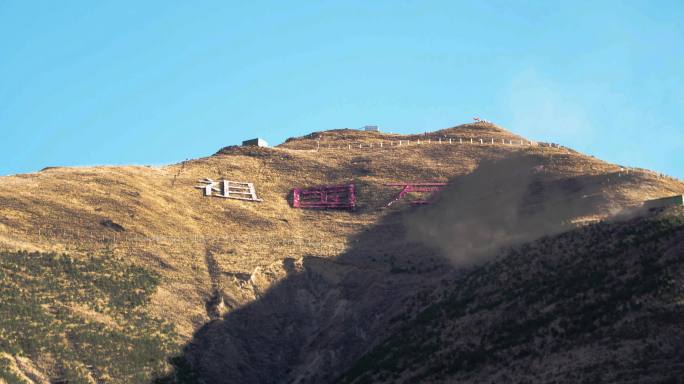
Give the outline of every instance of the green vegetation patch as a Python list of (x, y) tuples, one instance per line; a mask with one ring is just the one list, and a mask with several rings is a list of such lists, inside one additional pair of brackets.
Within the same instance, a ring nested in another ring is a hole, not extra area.
[[(75, 258), (68, 255), (19, 252), (0, 252), (0, 353), (26, 357), (40, 364), (42, 369), (48, 370), (53, 379), (62, 379), (72, 383), (90, 383), (94, 380), (116, 383), (136, 383), (148, 381), (153, 377), (162, 373), (167, 367), (166, 358), (178, 350), (177, 338), (172, 325), (147, 313), (146, 307), (159, 282), (159, 276), (143, 268), (109, 257), (97, 257)], [(8, 362), (0, 361), (0, 378), (12, 377)]]

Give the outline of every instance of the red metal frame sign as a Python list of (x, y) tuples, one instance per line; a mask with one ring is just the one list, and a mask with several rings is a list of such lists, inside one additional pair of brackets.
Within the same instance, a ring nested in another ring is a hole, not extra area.
[(426, 199), (420, 199), (412, 200), (410, 204), (417, 205), (429, 204), (434, 200), (436, 193), (445, 188), (449, 184), (441, 182), (416, 182), (412, 183), (392, 183), (384, 184), (387, 186), (402, 187), (402, 189), (399, 193), (396, 198), (389, 202), (386, 206), (388, 207), (399, 201), (409, 193), (413, 192), (424, 193), (431, 193), (433, 194)]
[(344, 185), (328, 185), (305, 188), (297, 188), (293, 189), (293, 208), (324, 209), (345, 209), (354, 210), (356, 205), (355, 184), (346, 184)]

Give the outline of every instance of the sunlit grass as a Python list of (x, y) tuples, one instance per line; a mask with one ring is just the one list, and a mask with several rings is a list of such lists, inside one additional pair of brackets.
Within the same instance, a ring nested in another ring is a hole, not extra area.
[(144, 308), (159, 283), (159, 276), (142, 268), (108, 257), (91, 257), (78, 259), (62, 254), (14, 252), (0, 254), (0, 357), (0, 376), (10, 382), (16, 382), (12, 359), (6, 356), (27, 357), (38, 364), (45, 361), (44, 371), (55, 372), (56, 378), (66, 380), (70, 383), (90, 382), (94, 379), (120, 383), (142, 382), (167, 369), (165, 358), (177, 349), (176, 336), (172, 326), (161, 319), (150, 316)]

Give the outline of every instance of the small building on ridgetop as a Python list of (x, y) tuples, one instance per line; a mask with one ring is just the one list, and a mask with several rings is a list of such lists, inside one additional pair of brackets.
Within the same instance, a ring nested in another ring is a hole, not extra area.
[(365, 125), (363, 128), (364, 132), (365, 131), (379, 132), (379, 129), (377, 125)]
[(644, 204), (645, 208), (652, 209), (663, 208), (673, 206), (684, 206), (684, 195), (676, 195), (674, 196), (668, 197), (651, 200), (646, 201)]
[(260, 138), (256, 138), (254, 139), (246, 140), (242, 142), (242, 146), (250, 146), (265, 147), (269, 147), (269, 145), (264, 139)]

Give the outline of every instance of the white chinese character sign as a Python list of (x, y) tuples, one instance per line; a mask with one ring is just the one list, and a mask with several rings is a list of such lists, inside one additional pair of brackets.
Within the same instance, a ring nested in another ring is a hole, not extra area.
[(195, 188), (202, 189), (204, 196), (212, 196), (242, 200), (253, 201), (263, 201), (257, 197), (253, 183), (243, 182), (238, 182), (226, 180), (215, 181), (211, 179), (206, 178), (199, 180), (203, 185), (195, 186)]

